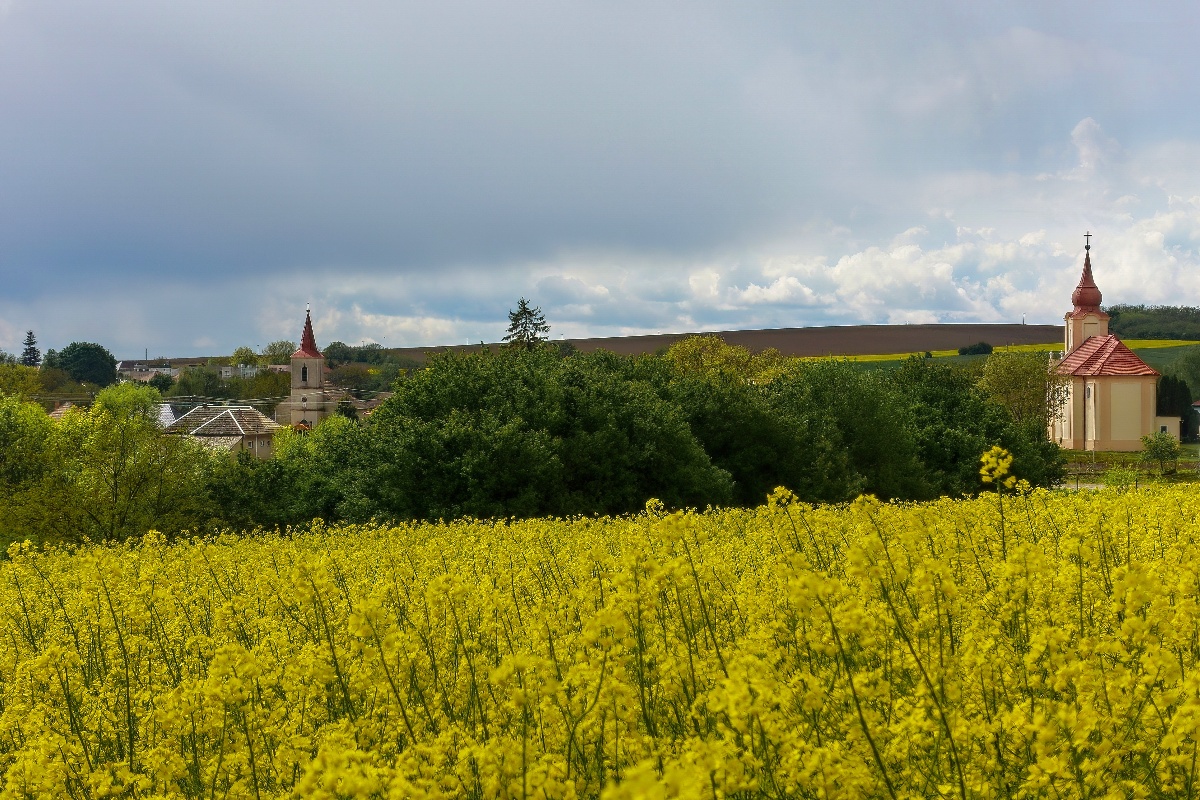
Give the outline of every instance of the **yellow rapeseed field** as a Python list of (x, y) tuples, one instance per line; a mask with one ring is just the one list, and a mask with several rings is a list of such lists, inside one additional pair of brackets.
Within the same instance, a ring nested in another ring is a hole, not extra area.
[[(3, 616), (0, 644), (0, 772), (3, 798), (187, 797), (196, 798), (704, 797), (837, 798), (906, 797), (1188, 797), (1200, 792), (1200, 498), (1191, 487), (1091, 493), (1021, 491), (920, 504), (882, 504), (866, 497), (846, 506), (812, 508), (779, 491), (761, 509), (667, 514), (655, 503), (633, 518), (343, 527), (176, 542), (152, 534), (135, 545), (39, 553), (15, 546), (0, 570)], [(994, 455), (984, 468), (1003, 486), (1003, 458)]]

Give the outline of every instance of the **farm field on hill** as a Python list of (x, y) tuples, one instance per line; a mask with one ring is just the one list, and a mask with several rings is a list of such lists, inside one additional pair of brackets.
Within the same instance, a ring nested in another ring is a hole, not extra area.
[(668, 515), (654, 503), (636, 517), (344, 527), (168, 543), (153, 533), (136, 545), (38, 553), (14, 547), (0, 571), (4, 613), (0, 652), (0, 772), (4, 797), (742, 797), (1179, 797), (1196, 789), (1200, 727), (1200, 497), (1175, 487), (1116, 493), (1039, 491), (919, 504), (881, 504), (866, 497), (848, 505), (809, 507), (780, 491), (758, 509)]

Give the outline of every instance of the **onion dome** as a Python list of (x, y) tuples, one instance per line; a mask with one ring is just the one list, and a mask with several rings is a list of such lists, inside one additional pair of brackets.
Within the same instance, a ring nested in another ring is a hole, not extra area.
[(1102, 295), (1093, 278), (1090, 260), (1090, 243), (1085, 248), (1085, 260), (1081, 278), (1071, 297), (1074, 308), (1072, 314), (1078, 314), (1084, 312), (1099, 312), (1102, 299)]

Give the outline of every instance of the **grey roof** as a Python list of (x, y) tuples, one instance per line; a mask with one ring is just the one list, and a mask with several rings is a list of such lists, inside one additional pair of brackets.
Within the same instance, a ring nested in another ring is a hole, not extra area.
[(207, 405), (194, 408), (171, 423), (165, 430), (174, 433), (185, 433), (193, 436), (208, 437), (240, 436), (272, 434), (282, 426), (249, 406), (214, 406)]

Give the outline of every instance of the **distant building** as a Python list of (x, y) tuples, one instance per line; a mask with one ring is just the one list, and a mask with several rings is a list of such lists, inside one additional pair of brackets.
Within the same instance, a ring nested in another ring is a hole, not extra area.
[(203, 405), (192, 409), (165, 427), (166, 432), (190, 436), (206, 446), (231, 452), (248, 451), (262, 460), (272, 455), (272, 437), (282, 426), (260, 412), (248, 406)]
[(219, 370), (221, 379), (229, 379), (235, 377), (246, 379), (255, 377), (260, 371), (260, 367), (253, 365), (240, 364), (235, 366), (233, 365), (221, 366)]
[(343, 390), (325, 384), (325, 359), (317, 347), (311, 321), (311, 312), (307, 310), (300, 346), (291, 356), (291, 386), (289, 399), (279, 404), (274, 415), (280, 423), (311, 429), (322, 420), (336, 413), (338, 403), (346, 394)]
[(1142, 449), (1141, 436), (1164, 430), (1179, 439), (1180, 421), (1177, 417), (1156, 417), (1158, 372), (1145, 363), (1114, 335), (1108, 332), (1109, 316), (1100, 309), (1102, 295), (1093, 278), (1089, 243), (1086, 247), (1082, 276), (1072, 295), (1073, 310), (1065, 315), (1064, 357), (1051, 368), (1068, 380), (1067, 400), (1050, 421), (1050, 438), (1066, 449), (1083, 450), (1136, 451)]
[(123, 380), (136, 381), (145, 383), (157, 375), (167, 375), (173, 379), (178, 376), (179, 370), (166, 363), (137, 360), (131, 361), (120, 361), (117, 365), (118, 376)]

